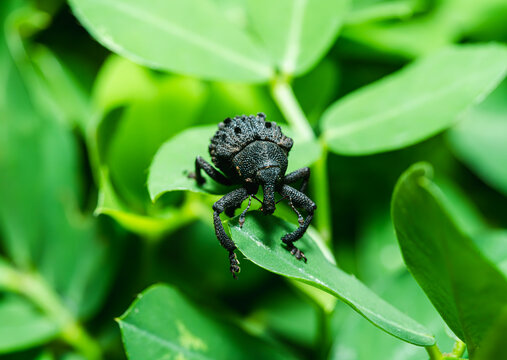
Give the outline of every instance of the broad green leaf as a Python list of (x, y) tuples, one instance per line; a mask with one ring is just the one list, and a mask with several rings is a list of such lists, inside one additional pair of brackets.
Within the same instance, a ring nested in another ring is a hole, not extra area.
[(144, 291), (118, 321), (121, 329), (124, 343), (129, 360), (138, 360), (168, 358), (196, 360), (215, 359), (237, 359), (240, 353), (242, 359), (295, 359), (290, 353), (272, 344), (267, 343), (248, 335), (236, 328), (224, 324), (208, 316), (200, 311), (173, 288), (165, 285), (156, 285)]
[(254, 31), (258, 34), (275, 64), (284, 74), (299, 74), (303, 73), (313, 66), (330, 48), (336, 37), (347, 11), (348, 5), (348, 0), (322, 0), (318, 1), (306, 0), (248, 0), (248, 16)]
[(507, 196), (507, 153), (507, 79), (480, 104), (472, 109), (465, 115), (465, 119), (454, 127), (447, 133), (451, 146), (458, 157), (487, 183)]
[(396, 73), (347, 95), (332, 105), (323, 115), (322, 122), (324, 137), (332, 152), (347, 155), (367, 155), (396, 149), (408, 146), (430, 137), (454, 124), (469, 107), (482, 100), (503, 78), (507, 70), (507, 47), (495, 44), (450, 47), (417, 61)]
[(270, 79), (273, 73), (269, 60), (249, 36), (223, 16), (212, 0), (163, 1), (149, 0), (140, 2), (136, 0), (71, 0), (70, 4), (76, 16), (95, 39), (111, 50), (134, 61), (151, 67), (188, 75), (211, 79), (258, 82), (264, 82)]
[(296, 244), (305, 254), (308, 259), (307, 263), (299, 261), (284, 248), (281, 238), (285, 234), (294, 230), (295, 226), (273, 216), (266, 217), (257, 212), (248, 213), (244, 226), (240, 228), (236, 218), (229, 224), (232, 237), (238, 248), (250, 261), (270, 271), (290, 278), (299, 280), (328, 292), (342, 300), (375, 325), (390, 334), (412, 344), (423, 346), (433, 345), (434, 337), (424, 327), (383, 300), (353, 276), (344, 272), (327, 260), (314, 241), (307, 234)]
[(492, 263), (481, 254), (470, 239), (458, 227), (446, 208), (439, 188), (430, 180), (432, 169), (428, 164), (416, 164), (403, 174), (395, 189), (392, 202), (392, 216), (398, 239), (406, 265), (448, 325), (459, 338), (465, 341), (471, 355), (480, 344), (488, 328), (492, 325), (501, 309), (507, 304), (507, 280)]
[(40, 313), (29, 302), (18, 296), (10, 296), (0, 299), (0, 354), (17, 351), (43, 344), (54, 338), (58, 335), (59, 331), (58, 325)]
[[(205, 174), (206, 181), (203, 186), (198, 186), (194, 179), (189, 178), (188, 174), (195, 171), (195, 158), (199, 155), (211, 163), (208, 151), (209, 141), (217, 129), (216, 125), (196, 127), (186, 130), (167, 141), (157, 152), (150, 167), (148, 178), (148, 187), (151, 198), (155, 200), (164, 192), (180, 190), (186, 190), (205, 193), (222, 194), (231, 190), (215, 182)], [(320, 145), (316, 140), (300, 141), (295, 140), (293, 148), (289, 154), (289, 163), (288, 172), (309, 165), (319, 158), (321, 151)], [(288, 134), (291, 132), (282, 130)]]

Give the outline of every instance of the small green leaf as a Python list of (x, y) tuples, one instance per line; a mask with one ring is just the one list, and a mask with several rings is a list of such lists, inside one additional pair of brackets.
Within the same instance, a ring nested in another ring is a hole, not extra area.
[(258, 82), (264, 82), (271, 78), (273, 72), (269, 60), (249, 36), (225, 17), (211, 0), (162, 1), (150, 0), (142, 1), (132, 0), (71, 0), (70, 4), (75, 14), (91, 34), (106, 47), (115, 52), (141, 64), (178, 73), (211, 79)]
[(396, 149), (408, 146), (430, 137), (454, 124), (468, 108), (484, 98), (503, 78), (507, 70), (507, 47), (495, 44), (473, 45), (451, 47), (417, 61), (404, 69), (381, 80), (358, 90), (337, 101), (324, 114), (322, 120), (325, 139), (331, 151), (346, 155), (367, 155)]
[[(196, 192), (216, 194), (223, 194), (232, 190), (219, 184), (204, 174), (206, 181), (203, 186), (198, 186), (195, 180), (188, 177), (189, 172), (195, 172), (195, 160), (198, 155), (202, 156), (206, 161), (211, 162), (208, 152), (209, 141), (217, 129), (215, 125), (190, 128), (175, 136), (165, 143), (157, 152), (150, 167), (148, 179), (148, 187), (151, 198), (155, 200), (164, 192), (180, 190), (187, 190)], [(322, 150), (320, 144), (315, 140), (299, 141), (295, 140), (293, 148), (289, 154), (289, 161), (288, 172), (309, 165), (318, 159)], [(287, 130), (287, 134), (292, 133)]]
[[(156, 215), (146, 215), (137, 213), (126, 206), (118, 196), (108, 177), (107, 169), (103, 168), (100, 171), (101, 175), (99, 191), (98, 202), (95, 212), (96, 215), (103, 214), (110, 216), (126, 229), (149, 238), (155, 239), (167, 234), (185, 225), (196, 217), (195, 213), (184, 208), (169, 207), (162, 212), (159, 211)], [(155, 205), (150, 204), (152, 208)], [(153, 209), (148, 209), (154, 211)]]
[(354, 277), (344, 272), (327, 260), (314, 241), (307, 235), (297, 242), (297, 246), (303, 251), (308, 259), (307, 263), (299, 261), (284, 248), (281, 238), (285, 234), (294, 230), (295, 226), (273, 216), (266, 217), (257, 212), (248, 213), (243, 229), (239, 227), (237, 217), (229, 224), (232, 236), (239, 250), (252, 262), (270, 271), (290, 278), (299, 280), (328, 292), (342, 300), (375, 325), (392, 335), (415, 345), (426, 346), (434, 344), (434, 338), (424, 327), (380, 298)]
[(195, 171), (195, 160), (198, 155), (202, 156), (206, 161), (211, 162), (207, 148), (210, 140), (217, 129), (216, 125), (205, 126), (190, 128), (175, 136), (161, 146), (157, 152), (150, 167), (148, 178), (148, 188), (152, 200), (156, 200), (160, 195), (167, 191), (184, 190), (188, 190), (196, 192), (220, 194), (227, 192), (224, 188), (208, 177), (206, 177), (206, 182), (202, 187), (197, 185), (195, 179), (189, 178), (188, 174)]
[(248, 0), (248, 13), (251, 25), (261, 39), (271, 57), (281, 71), (286, 74), (302, 74), (323, 57), (334, 41), (340, 28), (348, 8), (348, 0), (321, 0), (317, 1), (307, 0), (279, 0), (275, 1), (265, 0)]
[(472, 109), (465, 115), (465, 119), (450, 130), (448, 134), (448, 138), (456, 155), (487, 183), (507, 196), (507, 151), (507, 79), (480, 104)]
[(479, 346), (487, 330), (493, 323), (501, 310), (507, 303), (507, 280), (490, 261), (481, 254), (470, 239), (459, 229), (444, 205), (444, 200), (439, 188), (430, 180), (432, 169), (428, 164), (416, 164), (403, 174), (395, 189), (392, 202), (392, 216), (398, 239), (406, 265), (448, 325), (459, 338), (465, 341), (471, 354)]
[(45, 343), (58, 335), (59, 331), (58, 325), (37, 311), (29, 302), (18, 296), (10, 296), (0, 300), (0, 339), (0, 354), (17, 351)]
[(209, 317), (198, 310), (173, 288), (165, 285), (156, 285), (144, 291), (118, 321), (121, 329), (124, 343), (129, 360), (139, 360), (169, 358), (195, 360), (218, 359), (237, 359), (239, 355), (243, 359), (295, 359), (291, 354), (278, 347), (248, 335), (239, 329), (229, 326)]

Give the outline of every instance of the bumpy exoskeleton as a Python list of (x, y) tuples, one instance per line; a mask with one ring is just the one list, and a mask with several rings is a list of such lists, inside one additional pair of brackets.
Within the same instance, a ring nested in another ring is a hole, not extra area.
[[(234, 252), (236, 248), (234, 243), (225, 232), (220, 217), (222, 212), (231, 217), (234, 216), (234, 211), (241, 206), (242, 202), (248, 198), (248, 206), (241, 214), (239, 220), (240, 227), (244, 224), (246, 212), (250, 208), (252, 197), (257, 200), (255, 195), (261, 185), (264, 195), (261, 210), (266, 216), (275, 212), (275, 193), (279, 193), (289, 204), (298, 217), (299, 226), (295, 231), (283, 236), (282, 241), (286, 244), (287, 248), (298, 260), (303, 259), (306, 263), (306, 258), (302, 251), (294, 246), (294, 242), (302, 237), (311, 222), (316, 206), (314, 202), (303, 193), (307, 185), (310, 174), (310, 169), (305, 167), (285, 175), (288, 163), (287, 156), (293, 145), (293, 140), (283, 134), (280, 127), (274, 122), (265, 121), (265, 116), (262, 112), (255, 116), (238, 116), (226, 119), (218, 125), (218, 130), (212, 138), (209, 147), (209, 151), (212, 161), (222, 173), (217, 170), (200, 156), (195, 159), (195, 173), (190, 174), (199, 184), (203, 184), (205, 180), (202, 176), (200, 170), (204, 170), (212, 179), (224, 185), (241, 185), (241, 187), (228, 193), (213, 205), (214, 215), (214, 224), (216, 235), (222, 246), (229, 252), (230, 270), (235, 278), (240, 269), (239, 263)], [(288, 185), (302, 179), (302, 183), (299, 190)], [(307, 214), (306, 219), (298, 212), (297, 208), (304, 209)]]

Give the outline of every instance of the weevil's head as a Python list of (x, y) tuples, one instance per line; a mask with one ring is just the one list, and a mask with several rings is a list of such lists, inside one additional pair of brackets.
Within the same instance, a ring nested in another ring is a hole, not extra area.
[(257, 171), (257, 177), (258, 183), (262, 186), (263, 190), (264, 200), (263, 198), (262, 212), (266, 215), (272, 214), (275, 210), (275, 192), (282, 179), (282, 173), (280, 167), (273, 166), (271, 167), (267, 167)]

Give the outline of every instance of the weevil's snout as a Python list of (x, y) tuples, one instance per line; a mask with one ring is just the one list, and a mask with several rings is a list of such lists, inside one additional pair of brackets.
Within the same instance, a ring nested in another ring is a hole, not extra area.
[(280, 178), (280, 167), (269, 167), (260, 170), (256, 173), (259, 181), (262, 186), (264, 196), (262, 208), (262, 212), (266, 215), (272, 214), (275, 210), (275, 192), (276, 184)]

